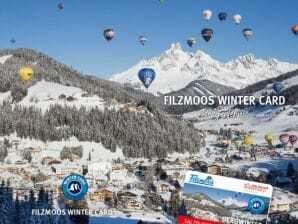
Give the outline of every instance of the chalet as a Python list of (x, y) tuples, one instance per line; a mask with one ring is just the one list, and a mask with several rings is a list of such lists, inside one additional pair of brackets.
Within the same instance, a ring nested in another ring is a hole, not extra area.
[(81, 159), (81, 157), (75, 154), (70, 154), (69, 157), (68, 157), (71, 162), (77, 161)]
[(145, 193), (143, 191), (137, 190), (126, 190), (126, 191), (119, 192), (117, 196), (118, 200), (118, 204), (119, 208), (129, 210), (139, 210), (143, 209), (144, 200), (141, 196)]
[(106, 174), (112, 170), (112, 164), (109, 162), (93, 161), (89, 161), (87, 167), (88, 165), (88, 173), (94, 176), (98, 174), (99, 173), (101, 173)]
[(221, 173), (221, 167), (218, 165), (214, 164), (209, 166), (208, 167), (208, 173), (216, 175)]
[(110, 181), (113, 182), (123, 182), (125, 179), (127, 175), (127, 170), (125, 169), (115, 169), (117, 170), (113, 170), (110, 174)]
[(172, 192), (170, 191), (175, 190), (175, 187), (168, 183), (169, 182), (163, 181), (156, 181), (153, 183), (156, 188), (157, 195), (158, 194), (159, 194), (167, 192)]
[(167, 170), (166, 173), (168, 177), (169, 178), (173, 180), (182, 179), (186, 178), (185, 177), (185, 172), (181, 172), (172, 170)]
[(53, 157), (47, 156), (43, 158), (42, 159), (41, 164), (44, 165), (49, 165), (49, 163), (55, 160)]
[(223, 166), (219, 169), (221, 169), (221, 175), (226, 176), (228, 176), (231, 172), (231, 168), (226, 166)]
[(98, 185), (101, 185), (108, 181), (108, 178), (106, 174), (100, 172), (94, 175), (89, 173), (85, 176), (86, 178), (86, 179), (91, 187), (94, 187)]
[(104, 187), (105, 188), (102, 188), (94, 192), (94, 199), (101, 202), (112, 201), (114, 197), (116, 190), (116, 189), (109, 187), (108, 188)]
[(62, 95), (59, 95), (58, 99), (61, 100), (62, 100), (66, 99), (66, 95), (64, 94), (60, 94)]
[(82, 174), (82, 169), (81, 167), (74, 164), (53, 164), (52, 167), (54, 171), (59, 178), (64, 178), (64, 177), (73, 173), (78, 174)]
[(291, 210), (293, 206), (291, 203), (287, 202), (283, 202), (275, 204), (272, 203), (270, 207), (270, 209), (272, 213), (275, 212), (287, 212)]
[(69, 102), (72, 102), (78, 99), (76, 99), (76, 98), (72, 96), (69, 96), (65, 99)]
[(50, 165), (61, 164), (62, 162), (58, 160), (55, 159), (51, 161), (47, 164)]
[(22, 165), (13, 165), (9, 166), (6, 166), (6, 170), (11, 173), (15, 174), (20, 175), (20, 174), (25, 172), (25, 168), (24, 170), (25, 167)]

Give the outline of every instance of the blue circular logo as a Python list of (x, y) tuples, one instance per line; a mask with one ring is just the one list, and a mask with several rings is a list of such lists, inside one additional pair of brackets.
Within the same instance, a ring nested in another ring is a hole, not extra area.
[(63, 180), (62, 185), (62, 191), (65, 197), (70, 200), (79, 200), (81, 199), (87, 194), (88, 190), (88, 185), (86, 180), (83, 176), (75, 174), (73, 174), (68, 176)]
[(266, 207), (265, 201), (262, 198), (258, 197), (253, 197), (255, 198), (251, 198), (248, 204), (248, 208), (251, 213), (254, 214), (261, 214), (265, 211)]

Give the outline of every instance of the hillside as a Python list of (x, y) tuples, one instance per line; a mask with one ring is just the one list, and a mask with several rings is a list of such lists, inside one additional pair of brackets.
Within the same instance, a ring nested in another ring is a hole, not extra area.
[[(0, 84), (0, 97), (1, 101), (0, 112), (0, 134), (6, 136), (10, 135), (16, 132), (18, 137), (41, 140), (45, 142), (50, 141), (60, 141), (75, 137), (80, 141), (85, 141), (101, 143), (106, 148), (114, 152), (117, 147), (121, 149), (126, 157), (155, 157), (162, 158), (173, 152), (195, 152), (199, 151), (202, 140), (194, 127), (167, 116), (153, 103), (148, 102), (152, 97), (136, 90), (131, 90), (127, 87), (123, 87), (119, 84), (93, 77), (83, 75), (45, 55), (28, 49), (20, 49), (15, 51), (7, 50), (1, 52), (2, 65), (0, 65), (0, 76), (3, 80)], [(24, 65), (33, 67), (35, 73), (27, 89), (18, 76), (18, 69)]]
[(285, 73), (274, 78), (267, 79), (253, 84), (243, 89), (233, 92), (233, 95), (255, 95), (257, 96), (263, 94), (275, 94), (273, 88), (273, 84), (276, 82), (280, 82), (284, 85), (285, 89), (281, 94), (282, 95), (286, 97), (287, 103), (287, 104), (294, 105), (298, 103), (298, 69), (287, 73)]
[(0, 51), (0, 55), (2, 62), (0, 66), (0, 77), (2, 81), (0, 84), (0, 92), (6, 92), (11, 90), (15, 100), (17, 101), (21, 100), (26, 92), (26, 89), (22, 81), (18, 75), (18, 70), (23, 66), (29, 66), (33, 68), (34, 74), (30, 82), (30, 86), (34, 85), (37, 82), (43, 80), (57, 83), (68, 86), (78, 87), (92, 95), (96, 95), (106, 100), (116, 100), (119, 102), (129, 102), (132, 100), (139, 100), (143, 98), (148, 98), (149, 96), (140, 91), (134, 90), (128, 87), (124, 88), (122, 85), (95, 77), (81, 74), (72, 68), (58, 62), (52, 58), (42, 53), (29, 49), (18, 49), (16, 50), (4, 50)]

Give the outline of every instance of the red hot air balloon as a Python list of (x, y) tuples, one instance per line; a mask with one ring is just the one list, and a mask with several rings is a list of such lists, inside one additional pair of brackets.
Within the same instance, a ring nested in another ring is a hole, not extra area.
[(295, 143), (297, 142), (297, 136), (295, 135), (290, 135), (289, 138), (289, 140), (292, 146), (296, 144)]
[(285, 133), (283, 135), (282, 133), (279, 137), (279, 139), (282, 145), (285, 146), (288, 144), (289, 140), (289, 134)]

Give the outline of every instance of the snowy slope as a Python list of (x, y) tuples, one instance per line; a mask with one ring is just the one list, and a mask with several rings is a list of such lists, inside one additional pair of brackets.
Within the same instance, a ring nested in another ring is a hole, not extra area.
[(220, 200), (219, 203), (222, 203), (224, 206), (229, 207), (238, 207), (240, 208), (245, 207), (247, 206), (247, 202), (243, 201), (239, 201), (234, 198), (230, 197), (229, 198)]
[[(43, 112), (50, 107), (50, 105), (58, 104), (62, 105), (75, 106), (79, 108), (81, 106), (86, 106), (87, 108), (94, 107), (102, 107), (105, 101), (97, 96), (84, 96), (85, 92), (81, 89), (76, 87), (65, 86), (60, 84), (49, 82), (41, 81), (32, 86), (28, 90), (28, 95), (18, 104), (25, 106), (34, 106), (39, 107)], [(75, 99), (74, 101), (70, 102), (65, 99), (59, 99), (59, 95), (63, 94), (67, 97), (74, 97)], [(0, 99), (8, 95), (8, 93), (3, 93), (0, 95)]]
[(0, 64), (4, 64), (6, 61), (7, 60), (12, 57), (12, 54), (8, 54), (10, 55), (7, 55), (0, 57)]
[[(222, 127), (225, 128), (232, 124), (238, 123), (237, 129), (241, 130), (250, 131), (254, 131), (253, 136), (255, 140), (255, 143), (260, 144), (265, 143), (264, 136), (268, 133), (272, 133), (274, 137), (273, 141), (274, 145), (280, 143), (278, 137), (281, 133), (285, 132), (289, 133), (298, 134), (298, 116), (290, 116), (287, 114), (295, 110), (297, 106), (286, 106), (286, 111), (280, 111), (284, 108), (280, 107), (274, 107), (270, 106), (264, 107), (250, 111), (247, 117), (234, 118), (218, 119), (220, 120), (206, 118), (198, 121), (195, 125), (199, 128), (205, 130), (218, 130)], [(192, 112), (184, 114), (184, 118), (189, 119), (198, 118), (200, 119), (202, 112), (206, 110), (199, 110), (199, 111)], [(208, 110), (206, 111), (214, 111), (212, 110)]]
[(298, 65), (285, 62), (280, 62), (275, 59), (264, 60), (255, 58), (252, 54), (241, 56), (233, 60), (226, 63), (222, 63), (214, 59), (210, 56), (201, 51), (197, 51), (195, 54), (182, 51), (180, 43), (170, 45), (172, 46), (159, 56), (148, 60), (143, 60), (131, 68), (124, 72), (112, 76), (110, 80), (122, 83), (127, 83), (136, 88), (144, 89), (139, 80), (138, 79), (138, 72), (141, 68), (146, 67), (154, 68), (157, 74), (156, 78), (148, 90), (155, 95), (163, 94), (178, 90), (183, 88), (196, 79), (203, 80), (207, 80), (226, 86), (231, 86), (240, 89), (259, 81), (277, 76), (280, 74), (297, 69)]

